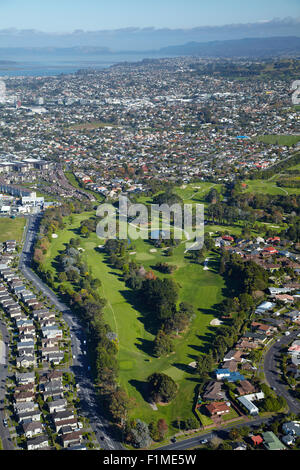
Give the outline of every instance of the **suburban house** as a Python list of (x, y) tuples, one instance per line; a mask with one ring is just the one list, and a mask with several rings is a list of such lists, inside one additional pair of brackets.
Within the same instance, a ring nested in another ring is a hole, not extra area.
[(61, 438), (62, 443), (64, 448), (68, 447), (72, 445), (80, 444), (82, 440), (82, 431), (75, 431), (70, 433), (62, 435)]
[(258, 408), (253, 402), (264, 398), (264, 393), (262, 392), (258, 392), (260, 393), (254, 393), (238, 397), (237, 399), (241, 404), (242, 406), (246, 408), (250, 415), (255, 416), (259, 414), (259, 410)]
[(205, 392), (202, 396), (204, 401), (215, 401), (226, 398), (225, 397), (225, 392), (222, 391), (222, 383), (217, 381), (210, 381), (206, 386)]
[(65, 399), (60, 399), (48, 403), (48, 407), (51, 414), (52, 413), (66, 410), (67, 406), (67, 400)]
[(258, 445), (262, 444), (263, 442), (263, 438), (259, 435), (252, 435), (254, 436), (250, 436), (252, 442), (255, 446)]
[(16, 375), (16, 380), (18, 384), (26, 384), (35, 383), (35, 372), (21, 373), (16, 372), (15, 377)]
[(240, 396), (250, 394), (255, 393), (255, 387), (247, 380), (242, 380), (237, 387), (237, 391)]
[(286, 450), (286, 446), (282, 443), (272, 431), (268, 431), (263, 433), (262, 432), (263, 442), (263, 443), (266, 449), (274, 451), (275, 450)]
[(27, 440), (27, 449), (30, 450), (39, 450), (49, 448), (48, 436), (44, 435)]
[(43, 433), (43, 427), (41, 423), (32, 421), (33, 422), (23, 423), (23, 430), (26, 437), (29, 438), (33, 437), (39, 434)]
[(224, 362), (229, 361), (230, 361), (234, 360), (239, 362), (241, 359), (242, 352), (237, 350), (231, 350), (224, 356), (223, 360)]

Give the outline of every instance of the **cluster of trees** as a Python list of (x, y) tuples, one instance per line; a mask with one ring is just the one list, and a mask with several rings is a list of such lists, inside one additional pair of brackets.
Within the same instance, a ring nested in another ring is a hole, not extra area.
[(152, 200), (153, 204), (159, 204), (157, 205), (167, 204), (168, 206), (172, 206), (173, 204), (177, 204), (182, 205), (183, 201), (181, 197), (177, 194), (176, 194), (171, 188), (166, 191), (155, 196), (154, 196)]
[(258, 290), (263, 291), (268, 287), (268, 274), (266, 270), (255, 262), (251, 260), (244, 262), (241, 257), (235, 254), (228, 254), (227, 252), (223, 252), (221, 259), (219, 272), (222, 274), (226, 273), (226, 275), (235, 289), (239, 294), (243, 293), (252, 294), (253, 292)]
[(246, 327), (249, 318), (255, 307), (255, 302), (253, 296), (253, 292), (257, 290), (263, 290), (267, 287), (268, 276), (265, 270), (252, 261), (244, 262), (236, 255), (229, 255), (226, 251), (221, 256), (220, 271), (226, 278), (231, 285), (232, 297), (225, 298), (218, 306), (218, 309), (220, 317), (227, 317), (229, 323), (220, 326), (217, 333), (212, 340), (210, 347), (205, 356), (200, 356), (197, 361), (196, 371), (200, 376), (203, 382), (207, 380), (212, 369), (224, 356), (227, 350), (232, 348)]
[(145, 279), (142, 283), (139, 294), (153, 316), (153, 320), (159, 325), (157, 334), (154, 341), (153, 354), (157, 357), (171, 353), (174, 349), (173, 337), (184, 331), (189, 326), (191, 318), (194, 313), (194, 309), (192, 305), (186, 302), (181, 302), (177, 309), (178, 292), (179, 288), (175, 281), (169, 278), (161, 279)]
[(99, 221), (99, 218), (93, 217), (88, 218), (88, 219), (81, 221), (80, 226), (79, 233), (83, 236), (88, 237), (90, 233), (96, 233), (96, 228)]
[[(177, 335), (188, 327), (190, 319), (194, 312), (193, 306), (184, 302), (177, 306), (179, 287), (173, 279), (169, 278), (160, 279), (154, 274), (152, 270), (147, 271), (141, 266), (134, 261), (128, 261), (127, 248), (127, 242), (123, 240), (107, 240), (104, 249), (108, 256), (108, 260), (115, 267), (123, 271), (123, 277), (127, 286), (136, 291), (136, 296), (146, 307), (153, 316), (153, 323), (159, 326), (153, 345), (153, 354), (158, 357), (171, 353), (174, 349), (174, 344), (172, 339), (172, 335)], [(156, 268), (164, 272), (171, 272), (177, 268), (165, 263), (160, 263)]]
[(263, 411), (270, 412), (277, 412), (283, 409), (287, 406), (287, 403), (284, 397), (280, 396), (276, 396), (272, 391), (269, 386), (268, 387), (265, 383), (261, 383), (260, 386), (261, 390), (264, 394), (264, 398), (261, 403), (261, 408)]
[(207, 215), (210, 221), (231, 225), (241, 220), (254, 226), (257, 221), (271, 222), (276, 224), (281, 222), (285, 216), (287, 222), (292, 221), (295, 215), (300, 215), (300, 195), (295, 195), (291, 196), (279, 195), (275, 196), (270, 194), (243, 192), (240, 180), (233, 183), (228, 183), (226, 187), (226, 194), (227, 200), (226, 204), (222, 203), (218, 200), (208, 200), (210, 204), (207, 209)]
[(294, 219), (294, 220), (287, 230), (286, 233), (286, 237), (290, 240), (296, 243), (299, 243), (300, 241), (300, 217), (298, 217)]
[(176, 265), (172, 265), (167, 263), (158, 262), (155, 266), (155, 269), (161, 272), (161, 273), (172, 274), (177, 268), (177, 266)]
[[(49, 248), (52, 238), (52, 234), (54, 234), (60, 230), (64, 229), (66, 225), (64, 218), (68, 216), (69, 218), (69, 222), (72, 223), (72, 213), (79, 213), (92, 210), (94, 205), (89, 201), (82, 202), (75, 200), (76, 201), (63, 203), (61, 206), (45, 210), (43, 217), (40, 224), (39, 233), (39, 237), (35, 246), (33, 258), (33, 263), (43, 277), (47, 279), (47, 274), (43, 267), (47, 251)], [(48, 272), (48, 277), (51, 277)]]
[(129, 257), (127, 252), (128, 244), (128, 240), (108, 239), (104, 245), (104, 249), (108, 257), (108, 262), (117, 269), (124, 270), (129, 270), (124, 266), (127, 265), (128, 267), (128, 263)]

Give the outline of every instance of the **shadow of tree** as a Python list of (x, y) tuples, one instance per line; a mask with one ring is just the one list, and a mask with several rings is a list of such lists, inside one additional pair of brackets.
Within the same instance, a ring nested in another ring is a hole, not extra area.
[(135, 346), (139, 349), (146, 354), (151, 357), (155, 357), (153, 354), (153, 341), (142, 338), (137, 338), (137, 340), (141, 343), (134, 343)]
[(145, 402), (149, 403), (149, 399), (148, 386), (147, 382), (146, 382), (133, 379), (129, 381), (129, 384), (133, 386), (142, 397)]
[(193, 375), (195, 374), (195, 369), (191, 367), (187, 364), (181, 363), (174, 363), (171, 365), (185, 372), (186, 373)]

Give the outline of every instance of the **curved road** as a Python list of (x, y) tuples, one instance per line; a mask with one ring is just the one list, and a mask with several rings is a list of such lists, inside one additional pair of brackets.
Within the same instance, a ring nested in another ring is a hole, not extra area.
[(62, 312), (64, 320), (68, 325), (70, 329), (73, 360), (73, 364), (70, 368), (76, 377), (76, 383), (80, 386), (79, 395), (81, 403), (82, 414), (87, 417), (101, 447), (106, 450), (125, 450), (120, 443), (112, 438), (109, 430), (110, 426), (108, 421), (99, 416), (99, 409), (92, 379), (89, 373), (89, 366), (87, 357), (84, 353), (86, 341), (83, 328), (79, 320), (71, 311), (69, 307), (62, 303), (50, 288), (45, 284), (41, 280), (30, 268), (34, 243), (38, 229), (41, 215), (36, 215), (28, 217), (28, 223), (22, 252), (20, 256), (19, 267), (25, 277), (34, 284), (36, 288), (49, 298), (54, 306)]

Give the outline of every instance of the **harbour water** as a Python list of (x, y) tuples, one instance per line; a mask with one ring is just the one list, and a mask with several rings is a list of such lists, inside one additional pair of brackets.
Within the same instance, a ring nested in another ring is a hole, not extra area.
[(112, 65), (124, 62), (137, 62), (146, 59), (154, 59), (166, 57), (166, 55), (161, 55), (158, 53), (149, 54), (141, 52), (142, 53), (90, 55), (64, 56), (47, 55), (43, 56), (31, 55), (22, 56), (10, 55), (0, 56), (0, 75), (2, 78), (6, 77), (47, 76), (51, 76), (74, 73), (81, 69), (86, 69), (101, 70), (109, 67)]

